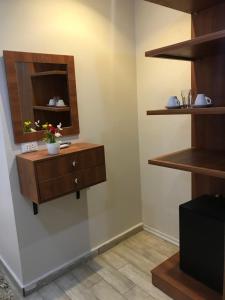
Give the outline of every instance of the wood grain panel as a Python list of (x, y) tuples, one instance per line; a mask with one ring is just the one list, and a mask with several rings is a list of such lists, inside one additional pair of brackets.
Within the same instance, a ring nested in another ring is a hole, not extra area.
[(71, 145), (67, 148), (63, 149), (61, 149), (59, 154), (55, 156), (48, 155), (47, 149), (42, 150), (34, 152), (27, 153), (23, 154), (19, 154), (18, 157), (21, 157), (25, 159), (29, 160), (33, 162), (36, 162), (48, 159), (54, 159), (57, 157), (59, 157), (75, 153), (78, 153), (87, 150), (93, 150), (99, 148), (105, 149), (104, 148), (104, 146), (102, 145), (87, 143), (83, 143), (75, 143)]
[(225, 114), (225, 107), (217, 107), (199, 108), (195, 108), (194, 107), (190, 108), (166, 109), (148, 110), (147, 112), (147, 115), (174, 115), (181, 114), (200, 115), (221, 115)]
[(21, 100), (22, 116), (23, 120), (29, 120), (33, 122), (35, 121), (32, 107), (33, 101), (33, 94), (31, 81), (30, 74), (33, 70), (33, 64), (31, 63), (27, 63), (26, 65), (22, 63), (18, 62), (15, 67), (16, 67), (17, 78), (18, 82), (18, 89), (19, 97)]
[(166, 7), (171, 8), (185, 12), (190, 13), (195, 13), (206, 9), (210, 7), (210, 8), (217, 4), (222, 3), (225, 1), (223, 0), (144, 0), (146, 1), (161, 5)]
[(82, 170), (82, 172), (81, 183), (79, 183), (82, 189), (90, 186), (98, 184), (98, 183), (106, 181), (106, 172), (105, 165), (102, 165), (98, 166), (87, 169)]
[[(67, 156), (56, 157), (52, 159), (47, 159), (43, 161), (39, 162), (35, 164), (37, 172), (38, 181), (41, 182), (51, 179), (52, 179), (71, 173), (75, 172), (75, 170), (77, 170), (81, 169), (81, 165), (77, 153), (73, 153), (75, 154), (65, 155)], [(75, 163), (75, 168), (73, 165), (74, 161)]]
[(209, 176), (205, 176), (201, 175), (194, 173), (196, 174), (192, 174), (192, 187), (193, 193), (192, 195), (193, 199), (203, 195), (220, 195), (225, 196), (225, 183), (224, 179), (220, 178), (213, 177)]
[(222, 296), (207, 287), (198, 281), (187, 275), (180, 270), (179, 263), (179, 254), (176, 254), (164, 262), (153, 270), (152, 271), (152, 281), (154, 285), (163, 291), (174, 300), (222, 300)]
[(224, 53), (225, 47), (225, 29), (220, 31), (211, 33), (193, 38), (189, 40), (175, 44), (160, 48), (148, 51), (146, 51), (145, 56), (148, 57), (154, 57), (171, 59), (182, 60), (193, 61), (201, 59), (205, 57), (212, 56)]
[(80, 174), (76, 174), (70, 173), (69, 174), (53, 179), (39, 183), (40, 199), (40, 203), (46, 202), (47, 201), (64, 195), (70, 193), (79, 189), (78, 185), (75, 183), (75, 179), (78, 178), (80, 183)]
[[(225, 72), (225, 54), (223, 53), (192, 62), (192, 89), (195, 95), (198, 93), (203, 93), (212, 98), (215, 106), (225, 107), (225, 88), (224, 84)], [(192, 115), (192, 146), (202, 149), (209, 150), (220, 150), (221, 152), (225, 151), (225, 136), (224, 132), (225, 124), (225, 119), (223, 115), (218, 115), (212, 116), (208, 115), (204, 116), (200, 115)], [(220, 3), (220, 4), (192, 15), (192, 38), (207, 34), (212, 34), (216, 31), (225, 29), (225, 21), (224, 17), (225, 9), (225, 2)], [(193, 197), (202, 195), (203, 194), (224, 194), (225, 181), (223, 179), (209, 176), (197, 174), (192, 174), (192, 193)], [(217, 162), (219, 166), (223, 164), (223, 160)]]
[(97, 184), (106, 180), (105, 164), (101, 166), (98, 166), (87, 169), (85, 169), (64, 175), (64, 176), (59, 177), (45, 181), (39, 182), (40, 199), (40, 203), (42, 203), (73, 192), (78, 191), (87, 187)]
[(74, 172), (77, 170), (90, 168), (95, 166), (100, 165), (105, 163), (104, 158), (104, 147), (99, 147), (101, 148), (97, 148), (89, 150), (84, 150), (84, 151), (71, 154), (64, 156), (57, 156), (51, 159), (47, 159), (36, 163), (36, 167), (38, 179), (41, 182), (49, 179), (50, 178), (52, 179), (61, 176), (65, 174)]
[(170, 168), (187, 171), (199, 174), (216, 177), (225, 179), (225, 151), (214, 151), (191, 148), (192, 149), (187, 149), (179, 151), (158, 157), (154, 159), (149, 159), (149, 163), (154, 165), (167, 167)]
[(37, 178), (36, 174), (35, 169), (32, 162), (25, 159), (17, 156), (17, 164), (20, 186), (21, 193), (28, 199), (32, 199), (33, 202), (38, 203), (39, 201), (39, 194)]
[(225, 3), (224, 1), (220, 1), (221, 3), (217, 5), (212, 6), (208, 9), (203, 10), (198, 12), (198, 14), (193, 14), (192, 17), (192, 21), (193, 37), (201, 36), (202, 35), (219, 31), (224, 29), (225, 27), (225, 20), (224, 16), (225, 12)]

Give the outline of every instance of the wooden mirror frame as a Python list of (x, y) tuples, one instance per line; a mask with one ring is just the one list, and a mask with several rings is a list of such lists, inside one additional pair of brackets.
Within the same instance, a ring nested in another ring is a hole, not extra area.
[(69, 99), (70, 109), (71, 126), (67, 127), (63, 127), (63, 136), (66, 136), (75, 134), (79, 134), (79, 122), (77, 102), (76, 86), (75, 77), (74, 56), (48, 54), (32, 53), (12, 51), (3, 51), (3, 55), (5, 64), (6, 75), (8, 87), (9, 98), (15, 143), (19, 143), (35, 141), (41, 140), (43, 137), (43, 131), (31, 132), (24, 132), (24, 126), (22, 116), (22, 103), (19, 94), (19, 89), (17, 77), (16, 67), (16, 63), (35, 63), (58, 64), (63, 64), (67, 66), (67, 75), (68, 95)]

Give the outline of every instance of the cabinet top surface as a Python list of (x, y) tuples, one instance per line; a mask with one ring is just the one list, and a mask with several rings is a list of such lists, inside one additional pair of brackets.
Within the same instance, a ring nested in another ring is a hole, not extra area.
[(62, 156), (73, 153), (91, 149), (92, 149), (104, 146), (102, 145), (86, 143), (76, 143), (71, 145), (67, 148), (61, 149), (59, 154), (57, 155), (49, 155), (47, 151), (47, 149), (33, 152), (21, 154), (17, 155), (18, 158), (21, 158), (29, 160), (34, 162), (43, 160), (50, 159)]

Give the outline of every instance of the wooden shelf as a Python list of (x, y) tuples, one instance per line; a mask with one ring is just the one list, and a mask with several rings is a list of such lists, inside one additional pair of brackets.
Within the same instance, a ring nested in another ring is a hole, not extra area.
[(38, 77), (43, 76), (58, 75), (67, 75), (67, 71), (59, 70), (54, 70), (52, 71), (47, 71), (39, 72), (31, 74), (31, 77)]
[(163, 58), (180, 60), (193, 61), (208, 56), (224, 53), (225, 49), (225, 30), (220, 31), (200, 36), (196, 38), (172, 45), (148, 51), (145, 54), (146, 57), (150, 57)]
[(181, 11), (189, 13), (195, 13), (213, 6), (217, 4), (225, 2), (224, 0), (144, 0), (146, 1), (161, 5), (167, 7), (175, 9)]
[(203, 115), (220, 115), (225, 114), (225, 107), (212, 107), (208, 108), (189, 108), (171, 109), (167, 109), (151, 110), (147, 111), (147, 115), (174, 115), (179, 114), (177, 115), (184, 114), (188, 114), (192, 115), (196, 114)]
[(57, 112), (61, 112), (70, 111), (70, 107), (68, 106), (62, 107), (58, 107), (42, 106), (33, 106), (34, 111), (35, 110), (48, 111)]
[(216, 292), (210, 289), (198, 281), (187, 275), (179, 269), (179, 254), (176, 254), (164, 262), (153, 270), (152, 271), (152, 281), (155, 286), (164, 292), (174, 300), (198, 300), (202, 299), (207, 300), (222, 300), (222, 296)]
[(166, 167), (175, 169), (182, 170), (204, 175), (216, 177), (225, 179), (225, 151), (200, 150), (195, 148), (187, 149), (152, 159), (149, 160), (149, 164)]

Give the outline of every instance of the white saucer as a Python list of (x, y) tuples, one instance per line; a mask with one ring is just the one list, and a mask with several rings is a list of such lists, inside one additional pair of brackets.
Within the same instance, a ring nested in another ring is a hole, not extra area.
[(213, 106), (213, 104), (197, 105), (195, 105), (195, 104), (191, 106), (194, 108), (207, 108)]

